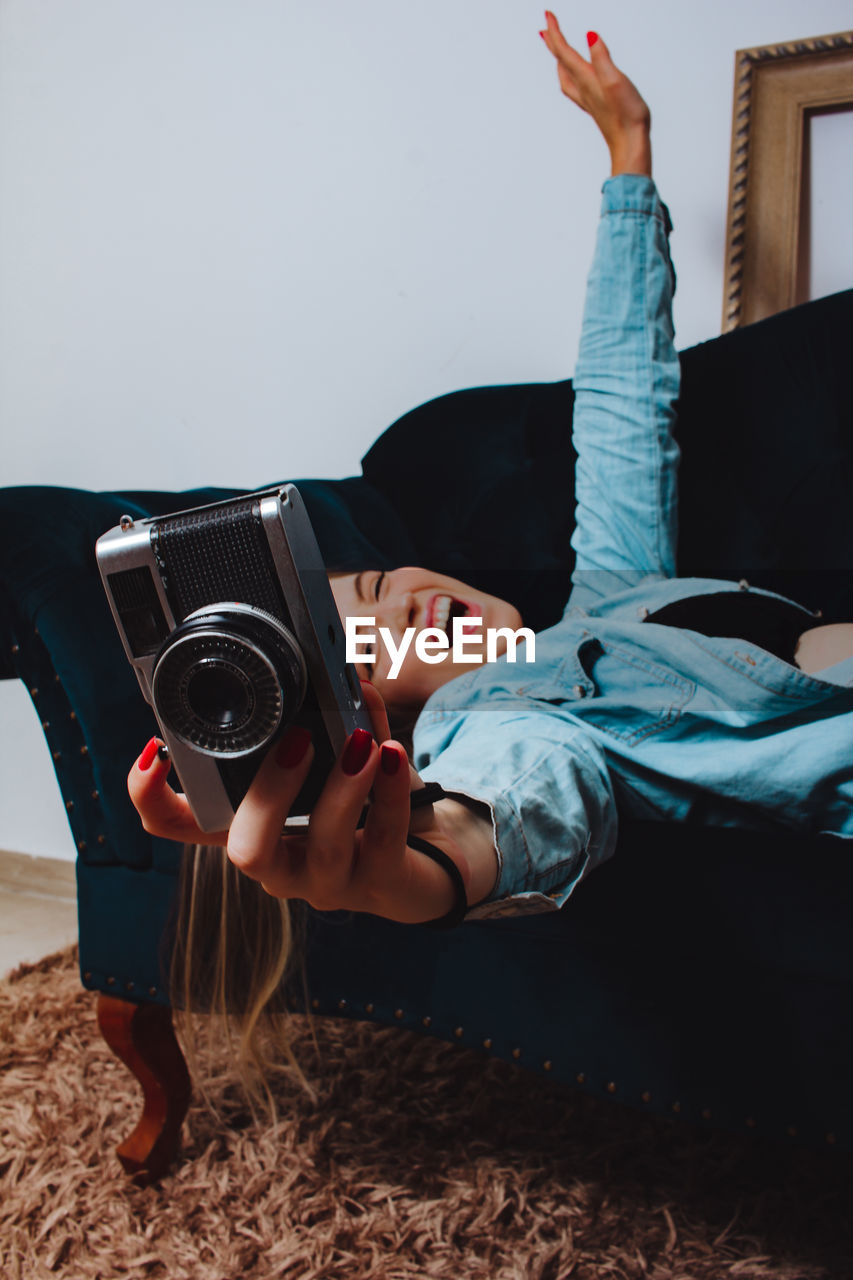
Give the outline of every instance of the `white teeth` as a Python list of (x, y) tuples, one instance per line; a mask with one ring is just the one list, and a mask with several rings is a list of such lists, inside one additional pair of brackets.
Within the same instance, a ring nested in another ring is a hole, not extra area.
[(453, 598), (443, 595), (436, 598), (433, 607), (433, 626), (446, 632)]

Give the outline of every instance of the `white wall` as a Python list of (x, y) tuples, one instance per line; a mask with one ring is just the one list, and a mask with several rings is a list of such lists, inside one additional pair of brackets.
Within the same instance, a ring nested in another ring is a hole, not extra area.
[[(6, 0), (0, 8), (0, 420), (4, 434), (2, 482), (179, 489), (205, 483), (252, 487), (281, 477), (348, 475), (381, 428), (415, 404), (455, 387), (570, 376), (606, 154), (593, 125), (560, 96), (549, 56), (538, 36), (543, 7), (531, 0), (323, 0)], [(681, 281), (675, 316), (682, 346), (720, 331), (734, 49), (841, 30), (850, 25), (849, 0), (598, 1), (561, 10), (566, 34), (583, 48), (586, 27), (598, 28), (653, 107), (657, 179), (677, 223), (673, 246)], [(39, 729), (21, 690), (1, 686), (0, 846), (70, 857), (73, 851)]]

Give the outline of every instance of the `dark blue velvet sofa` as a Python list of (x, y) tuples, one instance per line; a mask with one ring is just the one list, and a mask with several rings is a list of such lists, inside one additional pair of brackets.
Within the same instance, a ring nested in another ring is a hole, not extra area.
[[(853, 1046), (853, 864), (847, 843), (824, 836), (626, 823), (616, 853), (556, 915), (467, 923), (446, 933), (343, 914), (309, 914), (307, 975), (310, 1005), (321, 1015), (374, 1020), (473, 1046), (584, 1090), (700, 1123), (756, 1131), (782, 1141), (853, 1148), (853, 1104), (849, 1085)], [(0, 677), (24, 679), (43, 725), (77, 847), (81, 974), (98, 999), (104, 1034), (142, 1081), (147, 1101), (140, 1125), (119, 1153), (140, 1177), (158, 1177), (174, 1153), (189, 1087), (168, 1008), (171, 927), (181, 848), (144, 834), (126, 797), (126, 770), (155, 725), (121, 650), (94, 566), (93, 543), (122, 513), (154, 515), (226, 496), (225, 491), (101, 493), (25, 487), (0, 494)], [(747, 580), (792, 595), (833, 621), (853, 619), (853, 404), (849, 389), (853, 290), (785, 313), (683, 352), (680, 572)], [(391, 426), (364, 457), (362, 476), (338, 482), (299, 481), (328, 564), (343, 569), (419, 562), (516, 602), (528, 626), (543, 627), (558, 618), (569, 587), (572, 516), (571, 382), (463, 390), (420, 407)]]

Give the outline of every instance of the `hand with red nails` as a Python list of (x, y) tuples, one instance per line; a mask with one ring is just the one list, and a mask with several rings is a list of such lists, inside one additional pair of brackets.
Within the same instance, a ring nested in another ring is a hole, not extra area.
[[(454, 833), (459, 805), (451, 799), (410, 812), (410, 791), (424, 785), (409, 765), (404, 746), (391, 740), (384, 704), (378, 692), (365, 682), (362, 691), (373, 722), (375, 738), (359, 729), (350, 737), (312, 812), (307, 828), (283, 833), (284, 821), (308, 774), (314, 753), (306, 731), (292, 727), (268, 754), (227, 831), (206, 834), (198, 828), (185, 797), (168, 786), (169, 761), (150, 742), (128, 774), (129, 794), (148, 833), (181, 842), (224, 846), (233, 864), (275, 897), (303, 899), (318, 910), (351, 910), (371, 913), (402, 922), (418, 923), (442, 917), (453, 906), (454, 894), (448, 874), (427, 856), (407, 846), (407, 833), (413, 832), (450, 855), (478, 900), (490, 891), (496, 864), (472, 874), (468, 859)], [(369, 806), (364, 828), (356, 827), (365, 804)]]
[(649, 108), (632, 82), (614, 65), (605, 42), (594, 32), (588, 32), (589, 60), (567, 43), (553, 13), (546, 11), (546, 29), (539, 33), (556, 60), (560, 86), (564, 95), (592, 116), (599, 128), (610, 150), (612, 176), (622, 173), (651, 174), (650, 117)]

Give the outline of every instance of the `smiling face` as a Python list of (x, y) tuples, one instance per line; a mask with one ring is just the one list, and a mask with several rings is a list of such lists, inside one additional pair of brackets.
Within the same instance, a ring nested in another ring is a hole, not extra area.
[[(408, 566), (389, 571), (366, 570), (360, 573), (332, 576), (330, 584), (341, 617), (374, 618), (377, 635), (380, 627), (388, 628), (396, 646), (400, 646), (405, 629), (414, 627), (418, 633), (427, 628), (437, 628), (446, 633), (452, 646), (454, 618), (477, 618), (476, 630), (477, 642), (466, 643), (465, 653), (486, 660), (486, 635), (491, 629), (506, 628), (517, 630), (521, 625), (521, 617), (517, 609), (507, 602), (474, 589), (455, 579), (421, 568)], [(454, 662), (452, 650), (438, 663), (426, 663), (418, 657), (412, 640), (395, 678), (390, 678), (391, 660), (387, 647), (379, 640), (376, 645), (377, 662), (357, 664), (359, 675), (370, 680), (391, 709), (406, 711), (422, 707), (432, 693), (453, 678), (478, 668), (476, 664)], [(506, 641), (498, 636), (497, 653), (506, 650)]]

